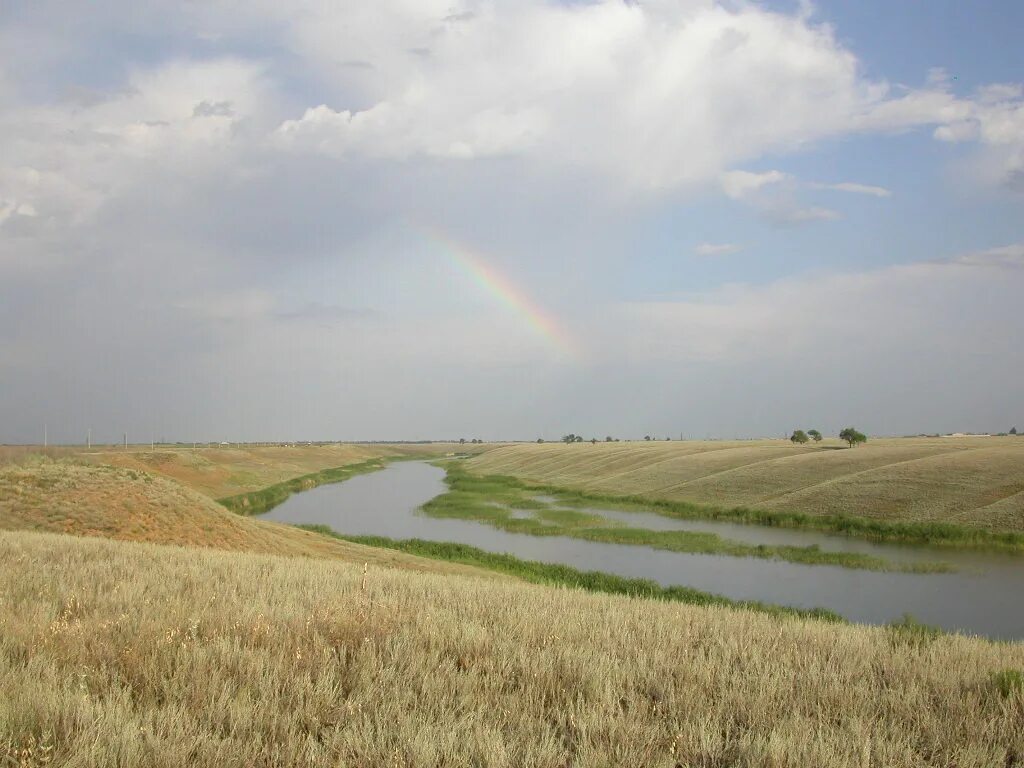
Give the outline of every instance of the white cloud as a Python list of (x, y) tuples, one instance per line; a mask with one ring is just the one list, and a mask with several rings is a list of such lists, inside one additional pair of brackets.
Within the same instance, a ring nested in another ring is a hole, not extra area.
[(762, 173), (758, 173), (736, 170), (722, 174), (720, 181), (723, 190), (728, 197), (739, 200), (744, 198), (768, 185), (778, 184), (784, 181), (788, 181), (792, 178), (787, 174), (774, 170)]
[(860, 194), (883, 198), (892, 196), (892, 191), (884, 187), (850, 182), (843, 182), (839, 183), (829, 184), (816, 183), (809, 185), (813, 188)]
[(782, 225), (799, 225), (819, 221), (833, 221), (842, 218), (839, 212), (828, 208), (816, 206), (800, 207), (785, 203), (765, 209), (771, 219)]
[(719, 244), (707, 243), (701, 243), (695, 247), (694, 251), (695, 255), (704, 256), (729, 255), (740, 251), (742, 246), (732, 243), (723, 243)]
[(982, 147), (974, 167), (986, 184), (1008, 186), (1024, 192), (1024, 103), (1021, 99), (1022, 89), (1020, 85), (994, 85), (980, 89), (976, 101), (969, 103), (967, 109), (955, 119), (937, 127), (933, 134), (936, 139), (951, 143), (976, 142)]
[[(257, 129), (273, 99), (260, 65), (234, 59), (221, 59), (203, 62), (171, 61), (156, 68), (132, 71), (124, 87), (105, 93), (93, 93), (88, 100), (22, 106), (5, 110), (0, 121), (0, 141), (6, 149), (0, 167), (0, 196), (19, 214), (31, 210), (41, 226), (56, 231), (64, 227), (75, 227), (90, 219), (106, 201), (118, 198), (140, 181), (152, 183), (162, 172), (200, 179), (231, 165), (242, 146), (251, 146), (255, 138), (245, 132)], [(7, 216), (0, 226), (9, 227), (13, 219)], [(0, 243), (0, 262), (6, 249)]]
[(963, 254), (953, 259), (957, 263), (978, 266), (983, 266), (1007, 268), (1024, 268), (1024, 243), (1017, 243), (999, 247)]
[[(777, 225), (784, 226), (798, 226), (819, 221), (829, 221), (841, 218), (840, 212), (822, 206), (806, 205), (800, 201), (798, 193), (803, 185), (793, 176), (776, 170), (760, 173), (736, 170), (721, 174), (719, 182), (727, 197), (751, 206), (765, 218)], [(809, 185), (820, 189), (824, 185)]]
[(843, 351), (876, 350), (881, 357), (886, 349), (904, 350), (909, 356), (927, 351), (933, 363), (954, 366), (978, 352), (1000, 349), (1024, 372), (1024, 357), (1012, 333), (993, 333), (992, 328), (1023, 327), (1017, 310), (1018, 298), (1024, 290), (1024, 244), (1015, 244), (940, 260), (890, 266), (870, 271), (790, 277), (765, 284), (734, 284), (676, 301), (639, 302), (624, 305), (610, 314), (599, 349), (629, 348), (632, 362), (737, 362), (768, 359), (813, 359), (816, 354), (832, 356)]
[[(549, 164), (601, 173), (628, 187), (654, 189), (706, 182), (738, 163), (773, 152), (794, 150), (819, 140), (856, 133), (899, 131), (932, 124), (942, 129), (973, 118), (978, 103), (999, 98), (1020, 106), (1019, 93), (1003, 85), (979, 93), (977, 102), (952, 95), (947, 77), (935, 72), (925, 88), (895, 95), (889, 84), (863, 79), (856, 58), (837, 41), (830, 27), (814, 24), (809, 13), (789, 15), (746, 4), (728, 7), (705, 0), (635, 4), (614, 0), (566, 6), (533, 0), (472, 6), (471, 12), (439, 1), (412, 5), (388, 0), (368, 14), (348, 3), (311, 8), (288, 18), (291, 42), (299, 52), (332, 69), (345, 94), (357, 94), (356, 107), (342, 100), (314, 108), (280, 126), (288, 145), (341, 156), (474, 158), (498, 155), (528, 156)], [(743, 194), (742, 179), (725, 177), (732, 194)]]

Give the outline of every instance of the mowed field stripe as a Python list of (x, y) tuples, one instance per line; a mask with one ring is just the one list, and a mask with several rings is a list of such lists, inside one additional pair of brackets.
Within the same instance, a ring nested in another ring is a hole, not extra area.
[[(593, 479), (599, 482), (589, 484), (590, 486), (601, 485), (613, 480), (618, 480), (633, 475), (645, 472), (670, 462), (685, 463), (687, 459), (699, 456), (702, 457), (711, 454), (744, 449), (748, 446), (727, 446), (703, 451), (690, 452), (685, 454), (673, 456), (636, 467), (632, 467), (621, 472), (609, 474)], [(759, 460), (721, 471), (729, 471), (762, 462), (767, 460)], [(692, 478), (686, 482), (692, 482), (719, 473), (718, 471)], [(645, 492), (660, 492), (663, 488), (645, 489)], [(677, 484), (673, 483), (667, 488)], [(772, 457), (777, 459), (782, 457)]]
[(795, 459), (803, 457), (815, 452), (814, 448), (802, 452), (783, 456), (775, 456), (750, 462), (725, 469), (712, 472), (680, 482), (650, 490), (649, 493), (660, 493), (680, 488), (713, 478), (748, 469), (752, 467), (779, 462), (789, 459)]
[[(770, 500), (774, 503), (817, 489), (825, 488), (852, 481), (862, 481), (872, 475), (884, 474), (894, 468), (916, 464), (923, 465), (930, 462), (939, 462), (954, 456), (965, 458), (991, 452), (993, 449), (986, 446), (962, 447), (940, 453), (922, 457), (889, 463), (882, 466), (850, 473), (811, 485), (803, 489), (785, 494)], [(965, 519), (986, 505), (976, 505), (957, 508), (949, 496), (934, 502), (935, 506), (940, 506), (948, 512), (942, 519)], [(909, 520), (923, 521), (935, 519), (932, 515), (919, 515), (903, 516)], [(955, 488), (957, 484), (946, 484), (951, 488)], [(757, 504), (763, 504), (769, 501), (767, 499)]]
[(890, 469), (893, 467), (945, 457), (978, 449), (960, 449), (948, 451), (896, 461), (886, 463), (878, 466), (846, 473), (821, 481), (808, 484), (804, 486), (779, 493), (768, 495), (754, 504), (761, 504), (776, 501), (792, 495), (802, 493), (815, 488), (828, 486), (852, 478)]

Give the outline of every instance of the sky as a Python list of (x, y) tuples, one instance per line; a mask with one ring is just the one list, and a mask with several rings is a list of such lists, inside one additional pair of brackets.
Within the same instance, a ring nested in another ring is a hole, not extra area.
[(90, 3), (6, 0), (0, 14), (0, 443), (83, 442), (169, 440), (557, 439), (563, 434), (705, 438), (781, 436), (797, 428), (887, 435), (1024, 429), (1024, 56), (1024, 6), (1016, 0), (977, 2), (622, 0), (337, 0), (100, 0)]

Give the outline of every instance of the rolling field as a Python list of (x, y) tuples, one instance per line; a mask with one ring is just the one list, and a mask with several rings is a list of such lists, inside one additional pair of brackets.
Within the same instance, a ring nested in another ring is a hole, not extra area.
[(35, 459), (0, 467), (0, 530), (44, 531), (143, 542), (207, 547), (227, 550), (338, 559), (425, 570), (449, 572), (478, 572), (471, 568), (338, 541), (286, 525), (250, 519), (233, 514), (201, 494), (172, 481), (132, 469), (84, 464), (74, 460)]
[(480, 451), (484, 446), (436, 443), (391, 445), (345, 444), (283, 446), (279, 445), (263, 446), (241, 445), (191, 448), (183, 446), (156, 446), (155, 450), (133, 446), (128, 450), (107, 447), (90, 451), (83, 449), (61, 449), (61, 455), (71, 455), (91, 463), (116, 466), (162, 475), (215, 499), (259, 490), (299, 476), (388, 456), (402, 457), (409, 456), (437, 457), (456, 450), (462, 453)]
[(799, 447), (783, 440), (538, 444), (519, 444), (500, 447), (466, 461), (467, 470), (480, 475), (507, 475), (529, 482), (575, 489), (594, 494), (640, 496), (725, 508), (737, 507), (814, 515), (841, 515), (898, 522), (944, 522), (1002, 532), (1024, 532), (1024, 437), (879, 439), (850, 450), (834, 439)]
[(0, 763), (19, 765), (132, 766), (613, 766), (1009, 766), (1024, 757), (1024, 647), (904, 629), (858, 627), (487, 580), (371, 567), (363, 590), (361, 567), (339, 562), (168, 547), (22, 532), (0, 534), (0, 538)]

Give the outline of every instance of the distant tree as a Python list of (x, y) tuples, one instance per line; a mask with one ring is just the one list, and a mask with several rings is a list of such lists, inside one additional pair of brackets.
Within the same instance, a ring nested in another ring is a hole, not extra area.
[(577, 435), (575, 438), (575, 442), (580, 443), (578, 442), (583, 442), (584, 439), (583, 439), (581, 435)]
[(794, 431), (790, 438), (791, 442), (795, 444), (806, 444), (809, 440), (808, 434), (803, 431), (798, 429)]
[(542, 444), (546, 441), (542, 438), (538, 438), (536, 442), (539, 444)]
[(563, 436), (562, 441), (566, 443), (572, 443), (576, 441), (576, 436), (573, 432)]
[(1017, 429), (1014, 425), (1009, 431), (1009, 435), (1017, 435), (1018, 433)]
[(606, 436), (605, 441), (606, 442), (612, 442), (614, 441), (612, 437), (610, 436)]
[(466, 439), (464, 438), (460, 438), (459, 442), (462, 446), (463, 445), (466, 443)]
[(651, 441), (651, 439), (650, 435), (645, 435), (644, 440), (647, 441)]
[(809, 429), (806, 434), (816, 442), (820, 442), (822, 439), (822, 435), (819, 430), (813, 429)]
[(867, 436), (852, 427), (846, 427), (839, 433), (839, 437), (848, 443), (850, 448), (855, 447), (857, 444), (867, 442)]
[(595, 444), (598, 442), (597, 438), (592, 438), (590, 442), (593, 444)]

